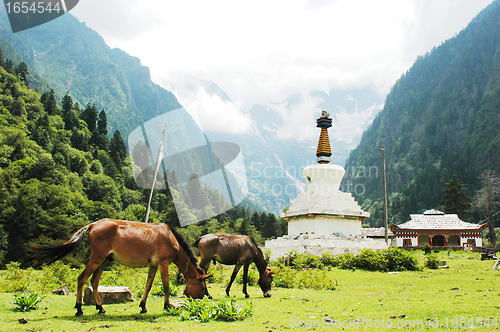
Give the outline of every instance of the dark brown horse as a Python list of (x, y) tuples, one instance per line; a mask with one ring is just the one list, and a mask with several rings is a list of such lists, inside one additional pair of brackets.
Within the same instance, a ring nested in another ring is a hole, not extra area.
[[(165, 224), (158, 224), (106, 219), (101, 219), (82, 228), (73, 235), (70, 240), (60, 246), (52, 247), (32, 246), (35, 253), (33, 257), (36, 261), (50, 263), (63, 258), (74, 250), (87, 232), (90, 245), (90, 260), (83, 272), (79, 275), (76, 304), (76, 316), (82, 316), (82, 290), (88, 278), (92, 275), (91, 283), (94, 290), (98, 290), (99, 280), (107, 263), (113, 260), (125, 266), (135, 268), (149, 265), (149, 271), (144, 294), (140, 303), (141, 313), (147, 312), (146, 300), (159, 266), (164, 290), (164, 308), (170, 307), (168, 270), (170, 263), (174, 262), (185, 276), (187, 283), (184, 292), (186, 296), (198, 299), (203, 298), (207, 291), (204, 279), (209, 278), (198, 265), (197, 259), (188, 243)], [(94, 291), (96, 307), (100, 314), (104, 314), (106, 310), (103, 309), (98, 291)]]
[(229, 292), (232, 284), (238, 272), (242, 266), (244, 267), (243, 276), (243, 292), (248, 299), (247, 286), (248, 271), (251, 263), (254, 262), (259, 272), (260, 276), (258, 283), (264, 293), (264, 297), (271, 297), (272, 274), (274, 273), (267, 268), (267, 263), (262, 252), (253, 239), (245, 235), (221, 234), (208, 234), (199, 238), (195, 243), (199, 250), (201, 255), (200, 267), (206, 271), (212, 259), (214, 264), (218, 261), (222, 264), (229, 265), (235, 265), (230, 281), (226, 289), (226, 295), (229, 296)]

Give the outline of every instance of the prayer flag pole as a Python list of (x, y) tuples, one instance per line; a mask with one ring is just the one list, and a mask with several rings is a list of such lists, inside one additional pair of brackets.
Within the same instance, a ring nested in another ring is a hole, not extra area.
[(163, 157), (163, 141), (164, 137), (167, 127), (167, 123), (165, 122), (164, 128), (161, 139), (159, 147), (158, 155), (155, 169), (153, 177), (149, 200), (148, 202), (146, 214), (145, 219), (145, 223), (149, 222), (148, 221), (150, 211), (150, 207), (154, 188), (156, 180), (157, 173)]

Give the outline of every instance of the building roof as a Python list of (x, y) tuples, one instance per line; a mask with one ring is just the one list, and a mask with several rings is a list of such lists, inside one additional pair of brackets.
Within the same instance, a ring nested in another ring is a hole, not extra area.
[(458, 230), (481, 230), (486, 227), (487, 223), (482, 225), (465, 222), (460, 219), (457, 214), (446, 214), (440, 210), (426, 210), (423, 214), (410, 214), (411, 220), (403, 224), (398, 225), (394, 225), (393, 230), (406, 230), (435, 229)]

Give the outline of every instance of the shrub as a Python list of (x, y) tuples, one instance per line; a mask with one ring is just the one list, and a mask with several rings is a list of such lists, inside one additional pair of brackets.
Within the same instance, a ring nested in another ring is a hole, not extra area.
[(4, 286), (5, 291), (10, 292), (26, 292), (30, 286), (35, 280), (33, 273), (34, 272), (32, 268), (24, 269), (20, 269), (20, 262), (13, 262), (6, 265), (7, 271), (6, 280)]
[(342, 269), (355, 269), (356, 267), (355, 260), (354, 262), (354, 257), (355, 255), (351, 253), (346, 253), (335, 256), (334, 265)]
[(439, 265), (439, 261), (436, 253), (430, 253), (426, 255), (425, 260), (424, 266), (430, 269), (438, 269)]
[(377, 251), (369, 249), (362, 249), (358, 254), (346, 253), (334, 256), (328, 253), (324, 253), (321, 257), (308, 254), (299, 254), (295, 252), (289, 252), (287, 258), (290, 262), (290, 266), (296, 269), (302, 270), (306, 268), (316, 268), (321, 269), (325, 267), (335, 266), (344, 269), (360, 269), (372, 271), (392, 271), (419, 270), (418, 261), (412, 252), (408, 252), (398, 248), (390, 248), (385, 250)]
[(390, 248), (383, 251), (388, 262), (388, 271), (416, 271), (420, 269), (418, 265), (418, 260), (415, 256), (414, 253), (410, 252), (397, 248)]
[(67, 265), (60, 261), (58, 261), (42, 268), (42, 278), (40, 281), (40, 286), (43, 293), (50, 292), (57, 288), (62, 286), (66, 286), (70, 291), (75, 291), (77, 286), (77, 279), (78, 271), (70, 268), (70, 265)]
[(273, 278), (273, 282), (277, 287), (288, 288), (295, 288), (298, 284), (297, 275), (297, 271), (292, 269), (293, 268), (286, 266), (288, 267), (283, 267)]
[(321, 257), (310, 254), (298, 254), (294, 257), (292, 266), (296, 268), (301, 270), (305, 268), (319, 268), (319, 269), (324, 267), (324, 265), (321, 260)]
[(298, 271), (290, 267), (283, 267), (274, 277), (273, 282), (276, 287), (289, 288), (310, 288), (318, 290), (320, 289), (335, 290), (339, 283), (334, 279), (330, 278), (325, 271), (314, 269), (302, 271)]
[(20, 311), (27, 311), (35, 309), (37, 309), (37, 305), (44, 299), (37, 294), (33, 293), (26, 293), (22, 292), (24, 293), (14, 295), (15, 299), (13, 303), (19, 307), (20, 308), (16, 308)]

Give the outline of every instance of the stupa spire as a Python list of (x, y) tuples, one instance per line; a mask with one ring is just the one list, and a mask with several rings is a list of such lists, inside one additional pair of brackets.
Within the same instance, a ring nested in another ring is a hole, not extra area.
[(328, 133), (328, 128), (332, 126), (332, 119), (328, 117), (330, 115), (323, 109), (321, 116), (317, 120), (317, 127), (321, 128), (321, 131), (319, 139), (316, 154), (318, 164), (328, 164), (331, 160), (331, 150)]

